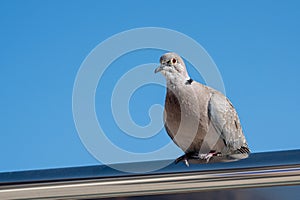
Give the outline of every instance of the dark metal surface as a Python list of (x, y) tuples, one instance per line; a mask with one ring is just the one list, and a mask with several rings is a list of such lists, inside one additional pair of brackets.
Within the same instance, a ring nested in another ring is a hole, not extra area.
[[(193, 191), (193, 192), (241, 188), (250, 188), (272, 186), (300, 185), (300, 150), (287, 151), (251, 154), (249, 158), (235, 162), (203, 164), (193, 164), (187, 168), (183, 163), (173, 164), (154, 172), (139, 174), (134, 174), (118, 171), (104, 165), (94, 166), (41, 170), (0, 173), (0, 199), (20, 199), (37, 198), (63, 199), (72, 198), (72, 199), (128, 196), (137, 195), (170, 194)], [(132, 169), (155, 164), (166, 161), (155, 161), (151, 162), (123, 164), (122, 165)]]

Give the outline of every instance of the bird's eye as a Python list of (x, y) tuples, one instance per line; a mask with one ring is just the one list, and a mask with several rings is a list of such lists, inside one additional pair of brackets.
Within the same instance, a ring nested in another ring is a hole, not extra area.
[(172, 61), (173, 65), (174, 64), (177, 62), (175, 58), (173, 58)]

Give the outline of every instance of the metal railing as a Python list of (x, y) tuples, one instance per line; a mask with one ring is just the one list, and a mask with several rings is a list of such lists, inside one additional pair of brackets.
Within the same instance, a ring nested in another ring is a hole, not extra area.
[[(235, 162), (203, 164), (193, 164), (188, 168), (182, 163), (176, 164), (171, 164), (164, 168), (154, 172), (139, 174), (132, 174), (118, 171), (103, 165), (96, 166), (65, 168), (58, 169), (40, 170), (0, 173), (0, 199), (40, 199), (44, 198), (51, 199), (88, 199), (108, 197), (123, 197), (177, 193), (193, 191), (205, 191), (226, 189), (249, 188), (253, 188), (269, 186), (277, 186), (300, 185), (300, 150), (293, 150), (289, 151), (259, 153), (251, 154), (249, 158)], [(154, 161), (152, 162), (121, 164), (130, 167), (146, 165), (165, 161)]]

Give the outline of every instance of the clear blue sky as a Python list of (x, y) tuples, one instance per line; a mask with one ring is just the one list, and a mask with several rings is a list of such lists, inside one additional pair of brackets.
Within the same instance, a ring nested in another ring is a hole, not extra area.
[[(300, 3), (296, 1), (216, 1), (212, 2), (196, 1), (189, 3), (182, 1), (79, 1), (7, 1), (0, 2), (0, 128), (0, 171), (62, 167), (70, 166), (94, 165), (100, 163), (89, 154), (79, 139), (72, 116), (72, 90), (77, 71), (85, 58), (96, 45), (113, 35), (129, 29), (148, 26), (169, 28), (183, 33), (193, 38), (205, 48), (217, 65), (223, 78), (227, 95), (231, 100), (239, 113), (248, 142), (253, 152), (293, 149), (300, 148), (300, 135), (298, 130), (300, 109), (300, 86), (299, 82), (300, 68), (299, 48), (300, 44)], [(105, 78), (102, 87), (98, 88), (96, 98), (99, 119), (105, 116), (103, 129), (111, 139), (123, 148), (136, 152), (141, 152), (154, 149), (170, 141), (164, 130), (155, 138), (140, 142), (127, 140), (115, 125), (110, 111), (109, 97), (114, 83), (124, 73), (139, 64), (158, 62), (159, 57), (164, 51), (154, 50), (145, 50), (131, 53), (121, 58), (110, 67)], [(164, 103), (164, 88), (160, 87), (145, 86), (134, 94), (130, 106), (132, 117), (139, 125), (148, 124), (148, 110), (152, 103)], [(195, 80), (202, 81), (200, 77), (190, 69), (190, 74)], [(117, 69), (117, 65), (124, 65), (121, 71)], [(139, 104), (133, 102), (144, 102)]]

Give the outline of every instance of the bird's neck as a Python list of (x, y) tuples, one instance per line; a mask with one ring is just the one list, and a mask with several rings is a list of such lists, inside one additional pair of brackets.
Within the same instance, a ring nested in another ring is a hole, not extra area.
[(185, 86), (183, 85), (188, 85), (192, 84), (193, 80), (194, 79), (192, 79), (188, 76), (173, 76), (175, 77), (167, 78), (167, 86), (172, 88), (176, 87)]
[(189, 86), (192, 84), (193, 80), (189, 77), (178, 76), (178, 77), (170, 79), (167, 79), (167, 88), (171, 91), (176, 95), (181, 95), (184, 91), (188, 90)]

